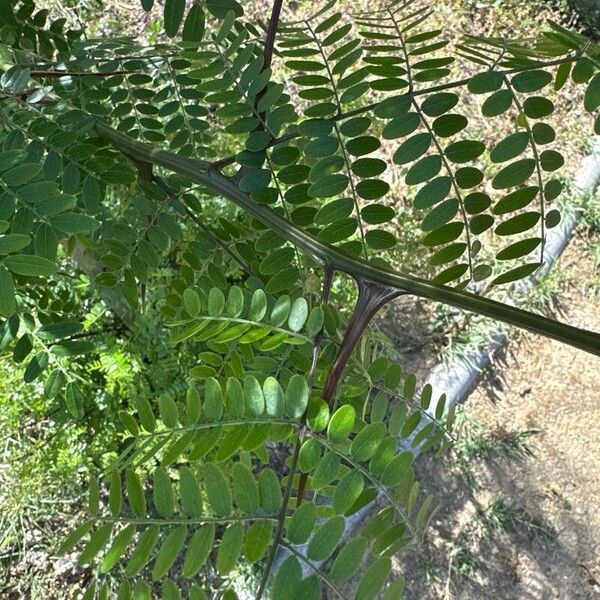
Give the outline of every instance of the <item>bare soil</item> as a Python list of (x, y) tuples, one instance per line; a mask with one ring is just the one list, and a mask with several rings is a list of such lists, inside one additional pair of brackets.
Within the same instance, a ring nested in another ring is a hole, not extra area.
[[(484, 426), (477, 434), (498, 449), (484, 458), (457, 459), (456, 454), (437, 462), (422, 456), (418, 465), (423, 485), (434, 495), (441, 507), (419, 556), (406, 561), (401, 554), (397, 559), (397, 572), (402, 572), (407, 580), (407, 599), (514, 600), (567, 600), (600, 598), (600, 378), (600, 359), (556, 342), (528, 334), (512, 339), (505, 353), (497, 358), (482, 384), (468, 399), (465, 411)], [(600, 299), (588, 283), (595, 278), (593, 260), (586, 250), (589, 242), (581, 232), (568, 248), (557, 267), (566, 275), (560, 278), (558, 316), (575, 326), (600, 330)], [(526, 445), (503, 457), (501, 453), (521, 438)]]

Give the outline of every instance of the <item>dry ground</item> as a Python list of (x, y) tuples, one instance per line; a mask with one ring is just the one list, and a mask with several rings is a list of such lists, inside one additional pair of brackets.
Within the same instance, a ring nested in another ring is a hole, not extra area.
[[(468, 399), (465, 409), (483, 428), (464, 427), (462, 451), (440, 462), (421, 458), (420, 469), (424, 485), (434, 494), (441, 507), (420, 556), (405, 563), (399, 556), (397, 567), (407, 578), (407, 599), (514, 600), (568, 600), (600, 598), (600, 359), (550, 340), (527, 334), (511, 342), (504, 356), (498, 357), (479, 389)], [(589, 284), (597, 275), (587, 247), (589, 240), (580, 232), (557, 265), (563, 275), (556, 293), (560, 298), (560, 317), (573, 325), (600, 330), (600, 299)]]

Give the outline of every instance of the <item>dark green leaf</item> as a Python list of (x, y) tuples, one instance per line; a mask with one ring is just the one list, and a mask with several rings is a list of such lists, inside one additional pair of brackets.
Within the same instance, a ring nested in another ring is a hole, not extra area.
[(171, 38), (176, 36), (182, 21), (185, 10), (185, 0), (165, 0), (164, 11), (164, 26), (166, 35)]
[(532, 175), (535, 169), (535, 159), (527, 158), (516, 161), (505, 167), (495, 176), (492, 182), (492, 186), (496, 189), (504, 189), (522, 184)]
[(19, 275), (30, 276), (38, 276), (47, 277), (53, 275), (56, 271), (56, 265), (48, 260), (44, 258), (32, 255), (24, 254), (8, 255), (4, 260), (4, 264), (11, 271)]
[(495, 146), (490, 153), (490, 159), (495, 163), (505, 162), (506, 161), (515, 158), (525, 151), (529, 144), (529, 135), (525, 132), (516, 132), (506, 137)]

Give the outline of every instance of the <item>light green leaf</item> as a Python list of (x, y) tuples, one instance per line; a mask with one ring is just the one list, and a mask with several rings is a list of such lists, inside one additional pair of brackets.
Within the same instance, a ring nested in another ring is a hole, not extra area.
[(263, 384), (263, 392), (266, 408), (266, 412), (269, 416), (276, 417), (282, 417), (285, 413), (285, 396), (280, 384), (274, 377), (267, 377)]
[(148, 562), (153, 551), (158, 541), (160, 534), (160, 527), (157, 525), (152, 525), (145, 529), (142, 533), (134, 550), (133, 551), (125, 568), (125, 574), (129, 577), (135, 577)]
[(191, 518), (200, 518), (202, 515), (202, 498), (198, 482), (191, 468), (187, 467), (181, 467), (179, 471), (180, 480), (179, 485), (182, 510)]
[(357, 589), (355, 598), (363, 600), (374, 600), (383, 588), (391, 570), (391, 559), (384, 557), (376, 560), (371, 564), (363, 576)]
[(275, 514), (280, 508), (282, 501), (281, 487), (278, 476), (276, 474), (271, 468), (266, 468), (261, 470), (258, 481), (260, 501), (261, 508), (268, 514)]
[(188, 531), (186, 525), (180, 525), (169, 532), (165, 538), (158, 552), (152, 571), (152, 580), (157, 581), (163, 578), (174, 564), (184, 546)]
[(219, 516), (226, 516), (230, 514), (232, 509), (232, 500), (229, 485), (223, 473), (219, 467), (211, 463), (206, 463), (203, 468), (205, 485), (208, 501), (213, 511)]
[(358, 571), (367, 548), (367, 540), (363, 537), (358, 537), (351, 540), (341, 549), (333, 563), (330, 574), (331, 579), (335, 583), (342, 583), (346, 581)]
[(214, 524), (204, 524), (194, 534), (191, 539), (187, 549), (183, 565), (182, 574), (187, 578), (191, 578), (195, 576), (205, 563), (213, 547), (215, 534), (215, 528)]
[(375, 453), (386, 433), (386, 428), (383, 422), (376, 422), (368, 425), (361, 430), (354, 439), (350, 448), (350, 452), (353, 458), (359, 461), (363, 461), (370, 460)]
[(222, 389), (219, 383), (215, 378), (208, 377), (205, 383), (205, 394), (204, 413), (209, 422), (217, 422), (222, 418), (224, 407), (224, 403)]
[(110, 477), (109, 504), (110, 511), (113, 516), (119, 516), (121, 512), (122, 502), (122, 492), (121, 477), (118, 470), (113, 470)]
[(251, 563), (255, 563), (262, 559), (268, 547), (271, 540), (272, 530), (272, 524), (267, 521), (257, 521), (251, 525), (246, 534), (244, 554), (246, 559)]
[(199, 314), (201, 307), (201, 303), (200, 298), (198, 294), (195, 290), (191, 288), (184, 289), (183, 298), (183, 303), (186, 311), (191, 317), (195, 317)]
[(261, 321), (265, 315), (267, 308), (267, 298), (265, 292), (261, 289), (257, 289), (253, 294), (250, 307), (249, 316), (250, 319), (256, 321)]
[(224, 533), (218, 550), (216, 562), (216, 570), (220, 575), (224, 575), (230, 572), (235, 566), (241, 553), (244, 537), (244, 526), (240, 523), (236, 523), (229, 526)]
[(302, 569), (296, 557), (292, 556), (288, 556), (277, 571), (273, 583), (271, 592), (273, 600), (288, 600), (291, 594), (296, 590), (302, 579)]
[(308, 540), (316, 523), (317, 511), (316, 507), (314, 503), (305, 501), (295, 510), (287, 525), (287, 531), (286, 535), (288, 540), (293, 544), (303, 544)]
[(327, 430), (328, 438), (334, 443), (339, 443), (347, 439), (353, 428), (355, 420), (355, 410), (353, 406), (347, 404), (338, 408), (331, 418)]
[(126, 472), (126, 486), (129, 505), (134, 514), (139, 517), (144, 517), (146, 514), (146, 501), (142, 485), (139, 477), (135, 471), (128, 469)]
[(309, 393), (307, 383), (303, 376), (295, 373), (290, 379), (286, 391), (286, 414), (293, 419), (299, 419), (305, 412), (308, 405)]
[(208, 314), (212, 317), (221, 315), (225, 307), (225, 298), (223, 292), (218, 288), (213, 288), (209, 291), (208, 298)]
[(259, 493), (257, 484), (253, 475), (248, 467), (239, 462), (234, 465), (232, 474), (233, 484), (233, 494), (237, 507), (244, 513), (250, 515), (254, 515), (258, 513), (259, 505)]
[(243, 387), (246, 410), (247, 414), (255, 416), (260, 416), (264, 414), (265, 410), (265, 398), (259, 382), (254, 376), (249, 375), (244, 380), (244, 385)]
[(340, 541), (345, 528), (345, 519), (341, 516), (336, 516), (326, 521), (318, 527), (310, 541), (307, 550), (307, 555), (309, 559), (321, 561), (325, 560), (332, 555)]
[(107, 573), (115, 566), (124, 554), (136, 531), (136, 524), (128, 524), (114, 539), (104, 558), (99, 568), (101, 573)]
[(78, 559), (78, 564), (82, 566), (91, 563), (97, 555), (107, 543), (110, 537), (113, 527), (113, 523), (105, 523), (98, 528), (91, 536), (81, 553)]
[(338, 482), (335, 488), (332, 499), (332, 508), (336, 514), (342, 514), (349, 510), (362, 492), (364, 487), (364, 482), (362, 474), (359, 471), (351, 470)]
[(154, 472), (153, 485), (153, 497), (154, 507), (160, 515), (166, 519), (169, 519), (173, 516), (175, 508), (175, 501), (173, 488), (171, 480), (165, 469), (159, 466)]

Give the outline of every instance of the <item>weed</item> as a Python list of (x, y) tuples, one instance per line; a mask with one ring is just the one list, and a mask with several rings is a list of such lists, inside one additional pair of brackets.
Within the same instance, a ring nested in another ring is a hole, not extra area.
[(491, 529), (502, 530), (508, 532), (515, 532), (526, 531), (530, 536), (535, 537), (547, 542), (551, 542), (556, 541), (557, 533), (554, 527), (542, 521), (517, 505), (515, 502), (509, 501), (501, 496), (495, 496), (483, 514), (484, 523)]
[(465, 410), (457, 410), (456, 425), (457, 439), (453, 449), (455, 460), (455, 468), (462, 483), (470, 490), (478, 489), (475, 474), (471, 466), (473, 461), (478, 459), (486, 461), (505, 459), (520, 459), (533, 454), (528, 442), (532, 435), (536, 434), (538, 430), (509, 431), (501, 427), (495, 429), (491, 431), (485, 431), (483, 425)]

